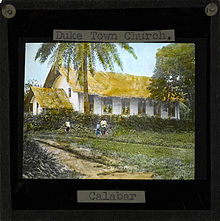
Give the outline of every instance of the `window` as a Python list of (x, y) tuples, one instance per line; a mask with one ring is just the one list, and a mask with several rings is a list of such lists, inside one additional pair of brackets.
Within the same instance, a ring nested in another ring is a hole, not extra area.
[(154, 104), (154, 116), (160, 117), (161, 115), (161, 105), (159, 104)]
[(89, 104), (90, 110), (89, 108), (90, 113), (93, 113), (94, 109), (94, 96), (93, 95), (89, 95)]
[(121, 100), (122, 104), (122, 114), (127, 115), (131, 114), (130, 113), (130, 100), (128, 99), (123, 99)]
[(39, 114), (39, 104), (40, 103), (36, 102), (36, 113)]
[(168, 117), (175, 117), (175, 103), (170, 103), (168, 109)]
[(139, 99), (138, 102), (138, 114), (141, 114), (146, 113), (146, 103), (144, 99)]
[(70, 98), (71, 96), (71, 88), (68, 89), (69, 95)]
[(104, 114), (112, 114), (113, 109), (112, 98), (108, 97), (104, 97), (103, 100), (103, 110)]

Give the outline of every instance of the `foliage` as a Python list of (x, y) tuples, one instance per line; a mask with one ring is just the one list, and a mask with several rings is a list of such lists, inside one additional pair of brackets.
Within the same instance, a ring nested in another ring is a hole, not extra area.
[(31, 80), (29, 80), (26, 84), (25, 82), (24, 89), (24, 99), (25, 99), (27, 95), (30, 90), (30, 87), (33, 86), (40, 87), (41, 86), (39, 82), (37, 80), (33, 79)]
[(186, 120), (191, 118), (192, 114), (192, 110), (185, 104), (181, 102), (179, 103), (180, 111), (180, 117), (182, 120)]
[[(109, 128), (116, 126), (120, 126), (126, 129), (133, 129), (139, 131), (145, 131), (170, 132), (181, 132), (194, 131), (194, 122), (187, 120), (178, 120), (172, 119), (174, 120), (165, 119), (154, 117), (133, 115), (128, 117), (127, 116), (113, 115), (103, 115), (107, 121)], [(25, 130), (31, 129), (35, 130), (39, 130), (44, 129), (49, 130), (58, 129), (64, 126), (66, 121), (70, 121), (73, 124), (78, 124), (92, 129), (96, 128), (97, 121), (101, 118), (99, 115), (91, 114), (84, 114), (72, 111), (73, 110), (62, 109), (64, 110), (46, 110), (39, 115), (33, 116), (28, 114), (24, 116), (24, 126)]]
[(63, 66), (67, 68), (73, 67), (77, 71), (79, 75), (82, 74), (80, 69), (82, 68), (82, 63), (84, 62), (85, 48), (83, 48), (86, 44), (86, 51), (87, 57), (86, 59), (88, 63), (88, 69), (91, 73), (95, 73), (95, 68), (97, 60), (101, 63), (104, 69), (107, 70), (108, 68), (112, 71), (114, 71), (114, 63), (116, 63), (122, 70), (123, 68), (118, 52), (117, 46), (121, 47), (126, 51), (130, 53), (134, 58), (137, 58), (134, 52), (132, 47), (131, 47), (126, 43), (43, 43), (37, 52), (36, 57), (35, 55), (35, 60), (39, 59), (40, 62), (43, 63), (49, 59), (49, 63), (59, 68)]
[(89, 140), (90, 146), (101, 151), (104, 154), (110, 157), (115, 157), (116, 159), (120, 159), (120, 163), (119, 168), (124, 169), (129, 167), (131, 171), (146, 172), (151, 172), (155, 173), (155, 179), (193, 179), (194, 173), (194, 149), (174, 149), (165, 147), (153, 146), (147, 146), (142, 144), (120, 143), (113, 141), (93, 140)]
[[(161, 139), (169, 141), (168, 134), (160, 134), (159, 138), (159, 139), (154, 138), (155, 140), (155, 144), (151, 145), (143, 143), (135, 143), (130, 141), (132, 140), (127, 140), (127, 142), (121, 142), (116, 140), (112, 140), (108, 138), (102, 139), (103, 138), (96, 139), (88, 137), (78, 137), (70, 134), (67, 138), (64, 133), (58, 135), (55, 131), (56, 136), (51, 137), (48, 133), (44, 134), (44, 139), (55, 139), (55, 141), (60, 143), (66, 146), (69, 144), (73, 143), (82, 149), (84, 148), (88, 149), (88, 148), (94, 152), (101, 153), (102, 156), (106, 156), (114, 159), (119, 162), (117, 166), (119, 170), (130, 172), (153, 172), (154, 176), (154, 179), (194, 179), (194, 148), (182, 148), (181, 146), (178, 148), (173, 148), (168, 142), (166, 147), (166, 143), (161, 146)], [(187, 137), (183, 133), (179, 134), (179, 138), (184, 144), (184, 140), (186, 141)], [(150, 136), (158, 136), (159, 134), (155, 134), (152, 131)], [(107, 164), (104, 160), (102, 164)], [(175, 133), (174, 135), (172, 139), (175, 139)], [(123, 136), (123, 133), (119, 136), (119, 137)], [(42, 136), (38, 134), (37, 136)]]
[(64, 126), (65, 122), (70, 120), (73, 112), (71, 109), (52, 109), (48, 110), (43, 110), (43, 112), (42, 113), (38, 115), (34, 115), (27, 113), (24, 116), (24, 130), (40, 130), (44, 129), (48, 130), (55, 129), (59, 129), (63, 124)]
[(193, 132), (164, 132), (144, 131), (138, 131), (134, 129), (127, 129), (120, 126), (117, 126), (113, 128), (112, 132), (108, 138), (109, 139), (116, 141), (133, 143), (142, 144), (153, 145), (169, 147), (178, 148), (194, 148), (195, 142), (195, 137)]
[(160, 49), (158, 51), (156, 55), (156, 65), (149, 89), (151, 93), (151, 98), (163, 101), (171, 102), (176, 101), (183, 101), (191, 110), (192, 118), (194, 113), (195, 91), (195, 45), (190, 43), (179, 43), (177, 44), (171, 44)]
[[(142, 116), (143, 117), (135, 116), (125, 117), (117, 115), (106, 115), (105, 118), (108, 123), (107, 135), (97, 137), (95, 134), (96, 123), (101, 117), (97, 115), (87, 115), (76, 112), (69, 112), (63, 111), (51, 110), (36, 116), (27, 115), (24, 122), (25, 126), (25, 136), (32, 138), (39, 138), (53, 140), (57, 142), (68, 151), (74, 152), (77, 148), (84, 149), (82, 148), (90, 149), (94, 154), (98, 152), (98, 156), (103, 156), (111, 158), (119, 162), (116, 166), (120, 171), (133, 172), (152, 172), (154, 175), (154, 179), (194, 179), (194, 153), (195, 141), (194, 128), (191, 121), (175, 120), (167, 120), (158, 118)], [(71, 128), (68, 135), (65, 130), (65, 121), (71, 121)], [(98, 159), (106, 165), (108, 164), (104, 157)], [(30, 149), (32, 159), (35, 155), (35, 150)], [(44, 158), (44, 155), (36, 155), (37, 158)], [(32, 165), (26, 164), (26, 168), (32, 168)], [(26, 145), (35, 148), (33, 144)], [(71, 150), (71, 144), (74, 144), (74, 148)], [(93, 158), (89, 160), (98, 160)], [(53, 162), (53, 160), (48, 159)]]
[[(195, 144), (195, 137), (194, 132), (166, 132), (142, 131), (137, 131), (133, 129), (130, 129), (119, 126), (109, 127), (107, 131), (108, 132), (106, 136), (99, 136), (99, 139), (127, 143), (153, 145), (164, 147), (179, 148), (186, 148), (184, 149), (194, 148)], [(71, 140), (74, 141), (74, 137), (80, 137), (91, 138), (95, 139), (97, 136), (94, 129), (86, 127), (81, 124), (74, 124), (71, 128), (68, 136), (72, 137)], [(56, 130), (49, 130), (51, 131), (45, 130), (43, 131), (41, 137), (48, 136), (48, 134), (52, 134), (57, 137), (66, 133), (65, 131), (65, 127), (61, 127), (60, 129)], [(39, 134), (39, 132), (36, 133)]]
[(23, 177), (26, 178), (56, 178), (60, 179), (65, 178), (74, 178), (76, 179), (80, 177), (80, 174), (76, 172), (71, 170), (65, 166), (52, 154), (50, 152), (39, 145), (33, 140), (28, 139), (24, 139), (23, 148)]

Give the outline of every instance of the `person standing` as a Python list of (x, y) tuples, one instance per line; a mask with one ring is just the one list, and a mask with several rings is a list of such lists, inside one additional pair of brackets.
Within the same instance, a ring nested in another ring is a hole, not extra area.
[(96, 127), (96, 135), (100, 135), (100, 121), (98, 121)]
[(68, 120), (65, 124), (66, 128), (66, 132), (69, 133), (70, 129), (70, 122)]
[(100, 124), (101, 126), (102, 135), (105, 134), (106, 134), (107, 124), (107, 122), (104, 118), (103, 116)]

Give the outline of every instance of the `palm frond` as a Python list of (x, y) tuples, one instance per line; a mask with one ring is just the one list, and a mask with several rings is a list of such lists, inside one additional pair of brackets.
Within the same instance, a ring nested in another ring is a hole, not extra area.
[(85, 57), (85, 49), (84, 44), (86, 44), (86, 54), (87, 68), (93, 76), (95, 73), (96, 62), (99, 62), (105, 70), (110, 69), (110, 71), (114, 72), (114, 65), (116, 65), (123, 70), (123, 66), (118, 51), (118, 47), (120, 47), (132, 55), (136, 60), (137, 58), (132, 47), (131, 47), (126, 43), (43, 43), (37, 52), (36, 57), (35, 55), (35, 60), (39, 59), (40, 62), (43, 63), (47, 60), (49, 60), (48, 63), (52, 64), (56, 70), (63, 66), (63, 67), (67, 68), (67, 81), (69, 81), (69, 74), (71, 67), (75, 70), (77, 74), (76, 84), (79, 83), (82, 87), (83, 83), (83, 64)]
[(133, 48), (128, 45), (130, 44), (126, 43), (118, 43), (119, 46), (130, 53), (136, 60), (137, 58), (137, 57), (135, 53), (134, 52)]
[(57, 47), (59, 43), (43, 43), (39, 49), (38, 50), (35, 56), (35, 61), (39, 59), (40, 63), (44, 63), (53, 53), (54, 51)]

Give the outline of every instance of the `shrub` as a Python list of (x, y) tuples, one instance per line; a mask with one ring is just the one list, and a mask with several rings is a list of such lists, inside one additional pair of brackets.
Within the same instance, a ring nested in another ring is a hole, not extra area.
[(42, 147), (37, 143), (33, 140), (24, 139), (23, 150), (23, 177), (26, 178), (60, 178), (58, 179), (67, 178), (73, 178), (78, 179), (81, 175), (75, 171), (71, 170), (64, 165), (51, 153), (47, 150)]
[[(161, 132), (161, 131), (168, 132), (185, 132), (194, 131), (194, 123), (189, 120), (161, 119), (163, 118), (144, 116), (135, 115), (131, 116), (111, 115), (106, 115), (104, 116), (107, 121), (110, 128), (116, 126), (116, 125), (121, 126), (128, 129), (133, 129), (139, 131), (143, 131), (147, 130)], [(24, 127), (28, 130), (34, 129), (35, 130), (39, 130), (44, 129), (49, 130), (58, 129), (64, 126), (66, 121), (70, 121), (73, 124), (78, 124), (83, 127), (87, 127), (91, 129), (95, 129), (98, 119), (99, 121), (101, 117), (99, 115), (91, 114), (85, 114), (72, 111), (62, 110), (49, 110), (44, 112), (37, 116), (25, 115), (24, 122)]]

